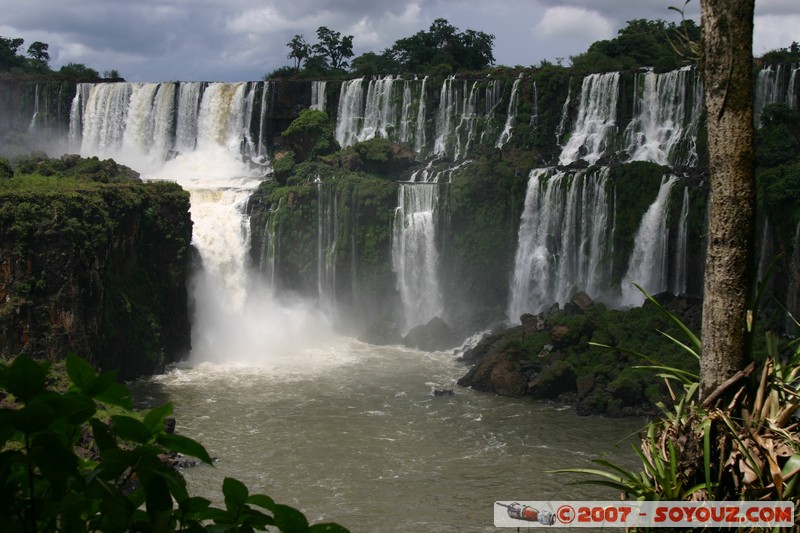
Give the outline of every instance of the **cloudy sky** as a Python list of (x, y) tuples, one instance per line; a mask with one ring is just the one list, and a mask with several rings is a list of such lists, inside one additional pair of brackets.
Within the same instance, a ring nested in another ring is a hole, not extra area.
[[(545, 59), (552, 61), (585, 51), (593, 41), (613, 37), (628, 19), (644, 18), (678, 22), (681, 17), (668, 6), (684, 7), (682, 0), (163, 0), (1, 0), (0, 36), (24, 38), (23, 51), (35, 40), (50, 44), (51, 66), (56, 69), (69, 62), (84, 64), (100, 72), (115, 69), (129, 81), (254, 81), (278, 67), (291, 64), (286, 44), (294, 34), (303, 34), (312, 45), (319, 25), (354, 37), (355, 55), (370, 51), (380, 52), (399, 39), (427, 29), (435, 18), (444, 18), (461, 31), (471, 29), (496, 35), (494, 53), (497, 64), (531, 66)], [(800, 40), (800, 2), (796, 0), (756, 0), (754, 53), (759, 54)], [(699, 0), (690, 0), (686, 14), (699, 21)]]

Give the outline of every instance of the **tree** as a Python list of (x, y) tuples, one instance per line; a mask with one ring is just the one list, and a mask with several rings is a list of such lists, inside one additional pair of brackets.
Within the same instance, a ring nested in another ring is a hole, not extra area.
[(346, 59), (350, 58), (354, 55), (352, 49), (354, 36), (350, 35), (342, 37), (340, 32), (335, 31), (321, 25), (317, 30), (317, 37), (319, 42), (312, 47), (314, 54), (325, 59), (328, 68), (335, 70), (344, 69), (349, 65)]
[(405, 69), (414, 72), (442, 64), (450, 65), (455, 70), (479, 70), (487, 67), (494, 63), (493, 50), (494, 35), (472, 30), (461, 32), (444, 18), (438, 18), (432, 23), (428, 31), (421, 31), (412, 36), (396, 41), (392, 47), (383, 54), (390, 57)]
[(305, 40), (303, 35), (296, 34), (286, 46), (290, 48), (290, 51), (286, 58), (295, 60), (294, 68), (297, 70), (301, 67), (303, 61), (308, 57), (310, 50), (310, 45)]
[(703, 40), (705, 100), (707, 111), (710, 182), (708, 236), (702, 326), (702, 350), (700, 384), (700, 398), (706, 398), (745, 366), (748, 349), (748, 324), (752, 318), (750, 305), (755, 219), (755, 205), (752, 48), (754, 0), (701, 0), (701, 23)]
[(0, 37), (0, 70), (9, 70), (14, 67), (24, 65), (24, 58), (18, 55), (18, 51), (25, 41), (20, 38), (8, 38)]
[(59, 74), (78, 79), (97, 79), (100, 77), (98, 71), (95, 70), (82, 64), (73, 63), (69, 63), (61, 67)]
[(31, 61), (33, 66), (39, 69), (50, 70), (48, 65), (50, 58), (48, 51), (49, 45), (40, 41), (36, 41), (29, 46), (27, 50), (27, 54)]

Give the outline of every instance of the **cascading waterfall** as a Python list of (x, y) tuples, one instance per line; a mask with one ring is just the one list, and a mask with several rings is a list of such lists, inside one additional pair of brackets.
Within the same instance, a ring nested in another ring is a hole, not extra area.
[(426, 146), (426, 130), (425, 126), (426, 110), (426, 85), (428, 77), (425, 75), (421, 85), (416, 123), (414, 141), (414, 150), (419, 154), (421, 154)]
[(792, 70), (788, 87), (786, 101), (787, 105), (793, 109), (798, 109), (800, 102), (800, 85), (798, 82), (798, 72), (800, 72), (800, 64), (795, 64), (792, 69)]
[(270, 289), (275, 290), (276, 270), (276, 258), (280, 251), (280, 244), (276, 230), (276, 216), (282, 207), (283, 198), (281, 198), (277, 206), (267, 219), (265, 224), (261, 246), (261, 256), (259, 259), (259, 269), (264, 275)]
[(630, 257), (627, 271), (622, 281), (620, 305), (625, 306), (638, 306), (644, 302), (645, 297), (631, 282), (636, 283), (649, 293), (653, 294), (663, 291), (667, 288), (666, 266), (667, 256), (667, 245), (666, 210), (671, 190), (678, 178), (674, 176), (664, 176), (657, 197), (644, 215), (634, 240), (634, 247)]
[(337, 233), (336, 195), (334, 186), (327, 186), (321, 181), (317, 181), (317, 274), (318, 296), (322, 310), (333, 319), (336, 313), (336, 257)]
[(360, 132), (356, 136), (359, 141), (367, 140), (377, 137), (388, 138), (396, 126), (398, 121), (393, 93), (395, 79), (392, 75), (381, 79), (371, 80), (368, 85), (363, 117), (363, 125)]
[[(237, 159), (254, 163), (267, 161), (266, 145), (261, 137), (253, 140), (251, 131), (265, 132), (263, 109), (257, 111), (266, 101), (256, 102), (256, 95), (266, 93), (266, 83), (201, 83), (197, 82), (177, 83), (169, 82), (155, 84), (121, 83), (79, 84), (72, 105), (70, 123), (70, 141), (82, 153), (112, 157), (142, 172), (158, 169), (169, 158), (178, 154), (188, 155), (200, 150), (219, 150)], [(262, 123), (254, 127), (252, 117), (260, 117)]]
[(325, 112), (326, 110), (327, 97), (326, 92), (326, 81), (313, 81), (311, 88), (312, 91), (311, 104), (310, 108), (313, 109)]
[[(347, 81), (342, 84), (337, 117), (335, 136), (341, 147), (345, 147), (377, 137), (412, 143), (419, 154), (425, 147), (425, 104), (424, 98), (426, 78), (422, 81), (419, 97), (414, 96), (413, 85), (418, 84), (417, 80), (401, 80), (392, 75), (366, 82), (366, 95), (364, 91), (364, 78)], [(412, 117), (415, 107), (417, 111), (416, 124), (412, 123)]]
[(436, 130), (437, 134), (434, 145), (434, 154), (441, 156), (447, 155), (449, 146), (451, 142), (450, 138), (454, 122), (459, 115), (459, 106), (460, 99), (456, 80), (454, 76), (450, 76), (443, 83), (440, 92), (439, 107), (436, 120)]
[(344, 148), (357, 142), (357, 132), (362, 119), (363, 83), (364, 78), (350, 80), (342, 83), (337, 116), (337, 123), (335, 133), (335, 137), (340, 146)]
[[(81, 154), (87, 156), (111, 156), (140, 171), (145, 180), (171, 179), (176, 181), (190, 193), (194, 246), (198, 250), (202, 266), (193, 278), (191, 290), (196, 305), (192, 334), (192, 357), (196, 360), (218, 360), (245, 359), (255, 362), (290, 352), (311, 340), (310, 331), (323, 335), (327, 332), (327, 318), (309, 304), (301, 302), (278, 302), (273, 296), (270, 285), (249, 274), (250, 223), (245, 208), (248, 198), (261, 180), (262, 167), (252, 164), (253, 157), (266, 143), (252, 138), (251, 131), (266, 132), (264, 125), (251, 123), (267, 116), (256, 107), (265, 103), (266, 85), (261, 83), (159, 84), (113, 83), (80, 86), (72, 106), (71, 133), (81, 144)], [(266, 249), (274, 280), (274, 260), (278, 243), (273, 227)], [(174, 157), (168, 157), (164, 146), (175, 146), (178, 152)]]
[(521, 75), (513, 82), (507, 113), (506, 121), (502, 132), (496, 144), (496, 148), (501, 148), (510, 140), (517, 113), (519, 96), (518, 95), (518, 90), (521, 79)]
[(177, 151), (182, 152), (194, 151), (197, 140), (197, 122), (202, 92), (204, 84), (199, 82), (181, 83), (179, 91), (175, 146)]
[(800, 68), (800, 64), (780, 64), (778, 65), (768, 65), (762, 68), (757, 75), (755, 91), (754, 112), (754, 122), (756, 127), (760, 127), (760, 118), (765, 106), (774, 103), (784, 103), (789, 106), (796, 109), (798, 105), (797, 73)]
[(635, 76), (634, 86), (639, 90), (635, 91), (633, 117), (625, 131), (625, 140), (626, 150), (632, 160), (649, 161), (662, 165), (693, 164), (696, 157), (696, 135), (702, 111), (702, 100), (698, 98), (692, 82), (696, 78), (693, 66), (657, 75), (651, 71)]
[[(501, 100), (501, 85), (496, 79), (487, 83), (482, 81), (462, 82), (451, 76), (444, 81), (440, 91), (439, 106), (436, 117), (436, 137), (432, 153), (439, 157), (448, 157), (456, 161), (465, 158), (476, 141), (483, 143), (491, 142), (497, 134), (493, 124), (494, 113)], [(513, 102), (515, 94), (512, 90), (510, 109), (515, 106)], [(507, 134), (510, 139), (510, 128)]]
[(398, 289), (403, 307), (406, 332), (416, 325), (425, 324), (444, 310), (438, 276), (439, 257), (435, 237), (435, 219), (439, 197), (439, 185), (434, 183), (415, 184), (400, 183), (398, 189), (398, 206), (395, 212), (393, 227), (392, 260)]
[(572, 89), (571, 79), (568, 88), (567, 95), (563, 105), (562, 104), (561, 116), (555, 134), (557, 145), (562, 147), (563, 151), (562, 138), (566, 129), (569, 118), (569, 109), (571, 101)]
[(612, 135), (616, 128), (618, 95), (619, 87), (619, 73), (590, 74), (583, 79), (578, 113), (573, 131), (562, 151), (559, 159), (560, 165), (567, 165), (581, 159), (593, 164), (605, 154), (612, 139)]
[(539, 118), (538, 113), (538, 90), (535, 81), (532, 85), (533, 97), (531, 116), (529, 126), (531, 131), (535, 131), (538, 127)]
[(519, 232), (507, 314), (509, 321), (517, 324), (522, 313), (536, 313), (555, 302), (564, 303), (578, 290), (584, 290), (595, 298), (602, 297), (609, 282), (610, 268), (603, 261), (610, 249), (613, 233), (609, 230), (611, 213), (608, 196), (608, 168), (589, 175), (586, 171), (568, 172), (546, 168), (532, 170), (530, 175)]
[(671, 268), (672, 274), (672, 280), (670, 290), (675, 294), (683, 294), (687, 292), (688, 251), (688, 225), (689, 203), (689, 189), (687, 185), (684, 189), (676, 240), (674, 259), (674, 267)]

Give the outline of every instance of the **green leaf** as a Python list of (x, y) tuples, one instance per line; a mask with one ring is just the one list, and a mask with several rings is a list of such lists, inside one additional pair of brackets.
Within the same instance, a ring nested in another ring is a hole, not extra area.
[(240, 481), (230, 477), (226, 477), (223, 482), (223, 493), (225, 500), (226, 506), (229, 510), (233, 506), (239, 507), (245, 504), (249, 495), (247, 487)]
[(13, 362), (3, 375), (5, 388), (18, 399), (23, 402), (27, 402), (40, 392), (45, 389), (48, 365), (40, 365), (25, 355), (19, 355)]
[(70, 392), (62, 395), (56, 394), (46, 400), (48, 404), (57, 412), (59, 417), (64, 417), (72, 424), (80, 424), (90, 419), (96, 413), (96, 407), (94, 402), (91, 398), (79, 393)]
[(210, 500), (200, 497), (190, 497), (180, 502), (179, 505), (180, 510), (188, 514), (193, 514), (202, 512), (209, 508), (211, 504)]
[(257, 495), (252, 495), (247, 498), (246, 503), (254, 505), (270, 510), (274, 508), (275, 504), (273, 500), (268, 496), (260, 494), (255, 494)]
[(132, 398), (130, 390), (127, 386), (121, 383), (114, 382), (110, 384), (101, 392), (95, 395), (96, 400), (104, 403), (114, 405), (130, 411), (133, 408), (132, 403)]
[(13, 421), (14, 427), (26, 434), (31, 434), (45, 429), (56, 420), (57, 414), (54, 409), (47, 404), (39, 401), (28, 403), (22, 408), (14, 412)]
[(309, 525), (305, 516), (298, 510), (285, 505), (276, 504), (273, 509), (273, 517), (276, 525), (283, 533), (296, 533), (307, 532)]
[(205, 448), (199, 443), (191, 438), (180, 435), (162, 433), (157, 435), (156, 442), (167, 448), (171, 451), (194, 457), (210, 465), (212, 464), (212, 460)]
[(170, 513), (172, 509), (172, 498), (168, 489), (166, 481), (161, 476), (152, 476), (144, 487), (146, 496), (146, 509), (151, 521), (153, 527), (155, 531), (166, 530), (169, 520)]
[(73, 353), (68, 353), (66, 359), (66, 368), (68, 376), (74, 385), (80, 390), (85, 392), (85, 389), (89, 388), (96, 378), (96, 373), (91, 365), (86, 361)]
[(143, 421), (144, 425), (148, 427), (152, 433), (156, 433), (164, 429), (164, 419), (174, 411), (171, 403), (167, 403), (150, 410), (145, 416)]
[(108, 425), (96, 419), (92, 419), (90, 422), (95, 442), (100, 452), (103, 453), (104, 451), (117, 448), (116, 440)]
[(138, 420), (129, 416), (119, 415), (115, 415), (111, 417), (112, 423), (112, 431), (122, 439), (142, 444), (149, 442), (153, 436), (146, 426)]

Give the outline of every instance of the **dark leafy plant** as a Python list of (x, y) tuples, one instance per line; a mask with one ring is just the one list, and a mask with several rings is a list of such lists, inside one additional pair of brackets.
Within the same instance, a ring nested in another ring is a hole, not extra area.
[[(601, 468), (571, 468), (558, 471), (588, 476), (577, 483), (604, 485), (620, 491), (624, 497), (640, 500), (779, 500), (800, 502), (800, 490), (797, 481), (800, 470), (800, 438), (795, 414), (800, 404), (800, 349), (795, 341), (781, 350), (774, 333), (768, 332), (764, 358), (757, 374), (755, 361), (702, 400), (698, 398), (698, 375), (654, 363), (652, 367), (668, 382), (672, 396), (672, 405), (659, 404), (662, 414), (648, 423), (642, 432), (640, 446), (633, 448), (642, 465), (641, 471), (630, 470), (605, 460), (593, 461)], [(687, 344), (667, 335), (670, 340), (696, 356), (700, 353), (700, 340), (674, 316), (647, 295), (686, 334)], [(720, 399), (732, 391), (730, 404), (720, 404)]]
[(165, 431), (165, 418), (173, 412), (170, 403), (154, 408), (140, 417), (131, 411), (131, 396), (128, 388), (117, 382), (115, 372), (97, 374), (87, 362), (71, 353), (66, 359), (66, 371), (71, 383), (65, 391), (56, 391), (49, 363), (39, 363), (24, 355), (17, 356), (10, 364), (0, 364), (0, 531), (8, 532), (161, 531), (254, 531), (273, 526), (284, 532), (345, 532), (345, 528), (333, 523), (310, 526), (301, 511), (276, 503), (266, 495), (253, 494), (238, 480), (226, 478), (223, 483), (224, 508), (215, 507), (208, 499), (189, 495), (184, 478), (164, 459), (171, 454), (186, 454), (210, 465), (212, 461), (204, 447), (193, 439)]

